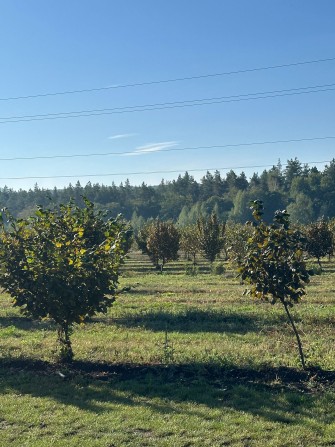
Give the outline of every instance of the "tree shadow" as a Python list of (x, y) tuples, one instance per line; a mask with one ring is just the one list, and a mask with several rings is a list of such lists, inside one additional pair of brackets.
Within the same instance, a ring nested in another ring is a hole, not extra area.
[(21, 330), (31, 331), (40, 330), (47, 330), (54, 331), (56, 326), (51, 320), (47, 320), (43, 321), (35, 320), (31, 318), (22, 316), (9, 316), (7, 317), (0, 317), (0, 328), (7, 328), (12, 327)]
[[(29, 359), (7, 359), (0, 360), (0, 393), (16, 392), (37, 397), (51, 398), (63, 404), (70, 405), (96, 413), (109, 412), (108, 405), (120, 404), (130, 406), (144, 406), (159, 414), (182, 412), (197, 415), (203, 417), (203, 406), (213, 409), (232, 410), (249, 413), (268, 421), (290, 424), (301, 424), (303, 419), (314, 421), (318, 419), (327, 420), (327, 415), (319, 415), (314, 410), (322, 396), (321, 390), (327, 387), (334, 387), (335, 372), (318, 369), (306, 371), (283, 367), (279, 368), (270, 367), (258, 369), (248, 368), (239, 368), (233, 365), (222, 366), (215, 364), (210, 365), (197, 363), (164, 365), (111, 364), (77, 361), (66, 367), (65, 366)], [(186, 402), (194, 404), (187, 409), (181, 404)]]
[(141, 295), (146, 296), (153, 296), (153, 298), (156, 294), (161, 293), (161, 291), (155, 290), (149, 290), (137, 289), (130, 287), (129, 286), (129, 290), (122, 289), (119, 295), (127, 295), (128, 293), (132, 295), (133, 296)]
[[(109, 318), (110, 323), (129, 328), (140, 327), (154, 331), (173, 331), (194, 333), (197, 332), (220, 332), (245, 334), (254, 331), (258, 331), (264, 328), (264, 320), (260, 317), (254, 314), (245, 314), (229, 312), (222, 310), (215, 310), (187, 309), (179, 313), (174, 313), (162, 310), (156, 311), (150, 311), (118, 318)], [(282, 324), (287, 322), (285, 315), (272, 315), (267, 317), (266, 324), (268, 326)]]

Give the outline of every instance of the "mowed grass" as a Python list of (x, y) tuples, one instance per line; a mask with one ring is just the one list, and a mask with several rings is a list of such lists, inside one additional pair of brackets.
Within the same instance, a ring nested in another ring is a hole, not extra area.
[(132, 256), (127, 262), (120, 280), (120, 290), (124, 289), (107, 315), (98, 315), (84, 325), (75, 327), (72, 337), (75, 359), (73, 365), (66, 367), (55, 364), (56, 342), (55, 326), (49, 321), (37, 322), (23, 316), (12, 306), (8, 296), (1, 296), (0, 320), (0, 446), (71, 446), (84, 445), (89, 447), (150, 446), (335, 446), (335, 274), (335, 262), (325, 260), (323, 275), (313, 277), (307, 288), (307, 296), (291, 310), (300, 332), (310, 371), (301, 370), (294, 336), (281, 306), (255, 301), (242, 295), (244, 288), (229, 268), (223, 276), (209, 274), (205, 265), (200, 266), (203, 273), (196, 276), (185, 276), (183, 262), (171, 263), (163, 274), (157, 274), (141, 256)]

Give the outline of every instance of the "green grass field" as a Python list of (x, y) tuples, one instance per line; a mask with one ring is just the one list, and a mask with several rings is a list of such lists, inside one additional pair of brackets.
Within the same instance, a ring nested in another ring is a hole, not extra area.
[(103, 447), (136, 446), (214, 446), (252, 447), (257, 446), (335, 446), (335, 262), (324, 261), (324, 274), (313, 277), (307, 288), (307, 297), (291, 310), (301, 335), (309, 371), (301, 370), (294, 336), (281, 306), (254, 301), (242, 295), (244, 288), (229, 269), (221, 276), (210, 274), (207, 266), (200, 264), (201, 275), (185, 276), (183, 261), (167, 264), (165, 273), (157, 274), (143, 256), (131, 255), (124, 268), (119, 287), (125, 289), (107, 315), (99, 315), (84, 325), (75, 327), (72, 337), (75, 360), (69, 368), (56, 363), (56, 329), (50, 321), (37, 322), (23, 316), (11, 306), (9, 296), (1, 295), (0, 321), (0, 447), (24, 447), (68, 446)]

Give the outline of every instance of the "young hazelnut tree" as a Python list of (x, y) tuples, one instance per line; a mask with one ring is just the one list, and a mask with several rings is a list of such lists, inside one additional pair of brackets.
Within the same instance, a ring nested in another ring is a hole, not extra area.
[(198, 218), (197, 223), (199, 242), (200, 247), (203, 252), (205, 258), (212, 264), (215, 260), (216, 256), (220, 253), (224, 246), (225, 223), (220, 223), (216, 214), (217, 213), (212, 213), (208, 218), (202, 217)]
[(178, 255), (180, 236), (179, 232), (172, 221), (164, 222), (158, 219), (149, 226), (147, 239), (146, 250), (152, 262), (162, 272), (165, 264), (169, 261), (178, 259)]
[(321, 270), (322, 270), (321, 260), (319, 259), (327, 255), (332, 255), (334, 245), (333, 234), (329, 225), (327, 221), (323, 218), (317, 222), (311, 224), (307, 227), (305, 232), (307, 241), (306, 242), (306, 249), (309, 255), (316, 258)]
[(246, 253), (243, 259), (239, 261), (239, 271), (242, 281), (249, 283), (251, 288), (244, 293), (260, 299), (270, 300), (272, 304), (280, 302), (283, 306), (296, 337), (302, 368), (306, 367), (301, 341), (289, 309), (305, 294), (305, 284), (309, 282), (309, 275), (303, 257), (304, 240), (300, 232), (290, 228), (289, 214), (285, 211), (276, 211), (272, 225), (266, 225), (262, 219), (263, 209), (262, 201), (256, 200), (250, 203), (255, 221), (252, 233), (247, 242)]
[(181, 229), (180, 247), (184, 252), (188, 260), (191, 256), (193, 261), (193, 266), (197, 265), (196, 264), (196, 257), (200, 250), (200, 246), (198, 230), (197, 226), (195, 224), (191, 224), (186, 226)]
[(18, 220), (11, 217), (7, 211), (3, 210), (0, 226), (0, 284), (12, 297), (14, 306), (19, 306), (23, 313), (37, 319), (52, 318), (58, 326), (58, 339), (60, 346), (59, 361), (68, 362), (74, 357), (70, 337), (73, 323), (81, 323), (88, 317), (98, 312), (106, 312), (108, 307), (113, 303), (118, 282), (119, 268), (128, 245), (129, 233), (125, 224), (120, 218), (106, 220), (103, 213), (95, 213), (93, 204), (84, 198), (85, 207), (81, 208), (72, 203), (61, 205), (56, 211), (38, 207), (34, 217)]

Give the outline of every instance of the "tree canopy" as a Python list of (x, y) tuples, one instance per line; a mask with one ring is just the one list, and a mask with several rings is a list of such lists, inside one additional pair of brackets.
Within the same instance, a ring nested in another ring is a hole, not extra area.
[(37, 319), (52, 318), (58, 327), (58, 338), (60, 345), (60, 360), (71, 361), (73, 354), (70, 339), (71, 329), (74, 323), (80, 323), (97, 312), (105, 312), (114, 300), (118, 282), (119, 268), (127, 249), (129, 236), (126, 225), (118, 218), (106, 219), (101, 212), (95, 213), (93, 204), (85, 199), (83, 208), (71, 202), (56, 209), (38, 208), (34, 216), (26, 219), (14, 219), (6, 210), (2, 216), (0, 231), (0, 285), (12, 296), (14, 306), (19, 306), (24, 313)]

